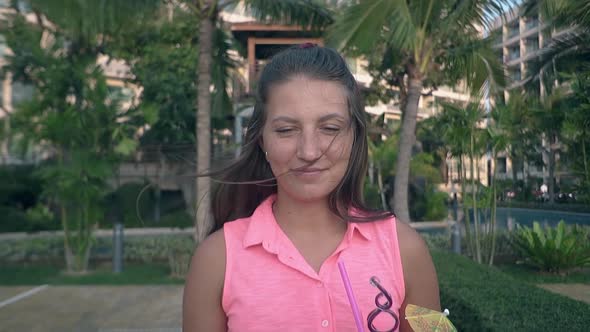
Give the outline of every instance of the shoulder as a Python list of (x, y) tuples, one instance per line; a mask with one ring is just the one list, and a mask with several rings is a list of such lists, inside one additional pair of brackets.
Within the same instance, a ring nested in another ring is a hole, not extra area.
[(222, 229), (212, 234), (200, 243), (196, 249), (191, 262), (189, 272), (186, 279), (183, 297), (183, 330), (188, 331), (224, 331), (226, 318), (221, 305), (225, 271), (226, 254), (224, 233)]
[(225, 238), (223, 228), (210, 235), (199, 244), (196, 249), (192, 259), (187, 282), (193, 279), (203, 280), (223, 286), (223, 278), (225, 273), (226, 251)]
[(415, 258), (420, 255), (429, 254), (427, 245), (421, 235), (413, 228), (408, 224), (395, 219), (394, 222), (395, 222), (400, 250), (402, 255), (402, 259), (406, 256)]
[(411, 303), (437, 310), (440, 310), (438, 282), (434, 265), (427, 245), (422, 236), (408, 224), (400, 221), (396, 221), (398, 240), (406, 290), (406, 299), (407, 303)]
[(408, 224), (397, 220), (395, 221), (397, 232), (398, 242), (402, 264), (404, 271), (405, 279), (412, 279), (411, 275), (418, 273), (432, 265), (432, 261), (428, 246), (420, 234)]

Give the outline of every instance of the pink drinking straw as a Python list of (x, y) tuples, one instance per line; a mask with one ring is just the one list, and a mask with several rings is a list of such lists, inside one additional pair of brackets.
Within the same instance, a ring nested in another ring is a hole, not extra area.
[(338, 265), (348, 298), (354, 317), (358, 332), (364, 332), (363, 320), (355, 298), (349, 278), (343, 261), (339, 259)]

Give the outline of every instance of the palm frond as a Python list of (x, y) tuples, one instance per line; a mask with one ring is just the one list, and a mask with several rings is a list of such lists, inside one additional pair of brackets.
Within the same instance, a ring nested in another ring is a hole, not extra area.
[(161, 1), (157, 0), (128, 0), (124, 1), (112, 0), (95, 1), (93, 0), (27, 0), (33, 11), (41, 13), (50, 22), (55, 25), (61, 30), (67, 33), (68, 37), (73, 40), (84, 40), (89, 41), (101, 35), (111, 35), (116, 33), (130, 24), (135, 24), (143, 22), (146, 16), (150, 15), (161, 5)]
[(573, 30), (553, 39), (549, 46), (539, 51), (539, 55), (537, 59), (530, 62), (529, 68), (527, 72), (527, 80), (537, 82), (541, 79), (543, 75), (551, 79), (557, 79), (557, 74), (561, 71), (574, 72), (583, 67), (590, 68), (590, 30)]
[(445, 12), (440, 15), (440, 22), (436, 24), (437, 31), (448, 37), (452, 37), (467, 30), (470, 31), (478, 31), (482, 29), (491, 31), (496, 18), (505, 16), (505, 12), (504, 8), (511, 5), (511, 1), (503, 0), (454, 0), (445, 8)]
[(448, 72), (451, 76), (461, 75), (465, 77), (467, 85), (473, 93), (478, 93), (481, 95), (488, 87), (494, 91), (506, 85), (506, 79), (502, 64), (499, 61), (491, 46), (492, 42), (490, 37), (485, 39), (463, 39), (460, 44), (454, 47), (447, 52), (444, 60), (445, 66), (444, 70)]
[(406, 1), (402, 0), (378, 0), (374, 1), (361, 1), (346, 7), (336, 20), (333, 25), (329, 27), (327, 34), (327, 43), (332, 46), (340, 50), (357, 50), (361, 52), (369, 52), (372, 47), (386, 34), (389, 41), (399, 49), (411, 49), (415, 39), (416, 33), (416, 27), (413, 21)]
[(303, 27), (308, 27), (313, 29), (320, 30), (333, 23), (333, 14), (331, 10), (320, 2), (312, 0), (283, 0), (279, 1), (273, 0), (244, 0), (245, 9), (248, 10), (259, 20), (292, 25), (299, 25)]

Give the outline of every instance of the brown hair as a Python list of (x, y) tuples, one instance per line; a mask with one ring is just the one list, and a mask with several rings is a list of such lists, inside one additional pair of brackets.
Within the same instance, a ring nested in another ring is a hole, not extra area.
[[(354, 137), (349, 164), (344, 176), (338, 185), (329, 195), (329, 209), (343, 220), (360, 222), (377, 220), (393, 216), (392, 212), (371, 210), (365, 204), (363, 198), (363, 186), (368, 163), (368, 149), (366, 125), (363, 102), (357, 82), (349, 70), (344, 59), (335, 51), (329, 48), (304, 44), (306, 47), (299, 46), (293, 47), (279, 53), (265, 66), (260, 76), (253, 114), (247, 127), (241, 154), (232, 164), (217, 172), (210, 173), (218, 184), (214, 191), (212, 204), (215, 229), (219, 229), (226, 222), (251, 215), (259, 204), (270, 195), (276, 193), (276, 181), (263, 152), (259, 145), (266, 118), (266, 105), (271, 87), (287, 81), (296, 76), (303, 76), (320, 80), (337, 82), (345, 87)], [(350, 215), (350, 209), (365, 212), (360, 214)]]

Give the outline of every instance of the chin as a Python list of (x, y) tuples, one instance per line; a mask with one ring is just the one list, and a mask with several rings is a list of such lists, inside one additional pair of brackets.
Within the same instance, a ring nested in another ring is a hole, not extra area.
[(288, 195), (297, 200), (303, 202), (309, 202), (309, 203), (318, 201), (327, 200), (334, 188), (299, 188), (287, 191)]

